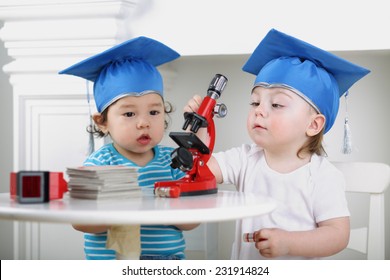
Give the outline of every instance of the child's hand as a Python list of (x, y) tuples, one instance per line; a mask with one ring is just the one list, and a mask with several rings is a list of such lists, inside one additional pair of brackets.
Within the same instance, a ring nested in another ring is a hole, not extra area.
[(289, 255), (289, 249), (287, 239), (288, 232), (280, 229), (262, 229), (256, 233), (255, 241), (256, 240), (255, 245), (261, 255), (268, 258), (272, 258)]
[(184, 108), (184, 112), (188, 112), (190, 113), (195, 112), (195, 114), (198, 110), (203, 99), (202, 97), (198, 95), (194, 95), (188, 102), (186, 106)]
[[(202, 97), (198, 95), (194, 95), (188, 102), (186, 106), (184, 108), (184, 112), (187, 113), (197, 113), (201, 104), (203, 100), (203, 98)], [(206, 128), (202, 127), (204, 128), (201, 127), (196, 134), (203, 143), (205, 143), (207, 146), (209, 142), (210, 144), (210, 138), (207, 132)], [(191, 130), (190, 129), (190, 127), (188, 127), (187, 131)]]

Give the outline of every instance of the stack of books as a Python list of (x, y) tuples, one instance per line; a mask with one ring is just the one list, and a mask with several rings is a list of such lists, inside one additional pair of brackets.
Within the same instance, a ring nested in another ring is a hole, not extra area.
[(75, 198), (90, 199), (113, 198), (121, 198), (141, 196), (141, 190), (137, 181), (138, 176), (137, 169), (133, 167), (121, 166), (80, 166), (82, 167), (67, 168), (67, 173), (69, 177), (68, 186), (70, 197)]

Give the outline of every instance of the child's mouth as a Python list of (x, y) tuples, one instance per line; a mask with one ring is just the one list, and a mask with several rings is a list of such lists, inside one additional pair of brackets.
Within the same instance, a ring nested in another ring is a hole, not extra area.
[(256, 124), (255, 126), (254, 124), (254, 129), (264, 129), (266, 128), (258, 124)]
[(137, 142), (143, 145), (146, 145), (150, 143), (151, 139), (149, 135), (143, 135), (137, 139)]

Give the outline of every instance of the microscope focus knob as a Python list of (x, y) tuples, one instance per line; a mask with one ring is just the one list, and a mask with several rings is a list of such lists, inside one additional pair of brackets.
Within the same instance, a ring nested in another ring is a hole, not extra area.
[(217, 103), (214, 108), (214, 115), (220, 118), (224, 118), (227, 114), (227, 106), (225, 104), (221, 103)]
[(178, 168), (184, 172), (192, 169), (193, 165), (193, 155), (186, 149), (187, 148), (179, 147), (172, 152), (171, 156), (172, 160), (171, 167), (175, 169)]

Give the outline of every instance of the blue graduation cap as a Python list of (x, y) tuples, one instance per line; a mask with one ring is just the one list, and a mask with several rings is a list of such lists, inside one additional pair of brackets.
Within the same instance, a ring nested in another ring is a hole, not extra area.
[(178, 53), (160, 42), (146, 37), (141, 36), (124, 42), (113, 47), (99, 54), (95, 55), (59, 72), (59, 74), (68, 74), (78, 76), (90, 81), (94, 82), (94, 96), (98, 112), (102, 112), (111, 104), (122, 97), (129, 96), (138, 96), (152, 92), (163, 96), (163, 81), (161, 75), (156, 67), (165, 63), (172, 61), (180, 56)]
[(339, 107), (339, 98), (356, 82), (370, 72), (370, 71), (312, 45), (276, 30), (272, 28), (259, 44), (242, 69), (247, 72), (256, 75), (254, 86), (274, 87), (278, 86), (287, 88), (293, 91), (299, 95), (312, 105), (317, 111), (326, 117), (325, 134), (332, 126), (336, 118)]

